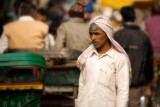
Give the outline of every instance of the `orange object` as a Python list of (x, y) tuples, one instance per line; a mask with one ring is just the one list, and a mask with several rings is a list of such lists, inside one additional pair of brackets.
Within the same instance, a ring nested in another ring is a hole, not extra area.
[(133, 6), (133, 4), (138, 3), (144, 3), (148, 2), (152, 2), (155, 0), (100, 0), (100, 2), (101, 6), (105, 6), (110, 7), (115, 9), (119, 9), (118, 10), (122, 8), (124, 6)]

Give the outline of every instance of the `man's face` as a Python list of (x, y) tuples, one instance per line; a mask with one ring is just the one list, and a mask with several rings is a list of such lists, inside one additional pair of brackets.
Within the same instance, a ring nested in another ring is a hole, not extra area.
[(95, 24), (92, 24), (89, 29), (89, 31), (90, 37), (94, 46), (97, 50), (101, 50), (102, 49), (107, 45), (108, 39), (107, 35), (106, 34), (100, 27)]
[(36, 13), (35, 15), (35, 19), (39, 21), (46, 22), (47, 20), (46, 16), (43, 15), (39, 13)]

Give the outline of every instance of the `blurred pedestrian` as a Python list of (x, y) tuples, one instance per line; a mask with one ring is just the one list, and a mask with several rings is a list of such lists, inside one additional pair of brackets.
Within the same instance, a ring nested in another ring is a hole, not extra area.
[(48, 30), (48, 25), (44, 24), (43, 22), (37, 21), (34, 20), (33, 15), (35, 14), (36, 8), (31, 2), (27, 1), (21, 4), (19, 8), (19, 14), (20, 16), (18, 20), (16, 21), (14, 21), (4, 26), (4, 31), (0, 40), (0, 53), (2, 53), (7, 49), (36, 49), (45, 48), (45, 37), (47, 36)]
[(144, 31), (142, 31), (138, 25), (134, 24), (134, 22), (136, 17), (134, 8), (130, 6), (126, 6), (121, 8), (120, 12), (123, 18), (124, 24), (123, 28), (115, 32), (114, 38), (124, 49), (128, 55), (131, 63), (132, 73), (132, 77), (129, 94), (129, 107), (140, 107), (140, 99), (143, 95), (150, 96), (151, 94), (150, 88), (150, 84), (153, 78), (153, 52), (150, 40)]
[(96, 16), (90, 21), (89, 30), (90, 38), (92, 41), (92, 45), (89, 46), (79, 57), (77, 61), (77, 65), (81, 72), (80, 71), (79, 87), (78, 96), (75, 102), (76, 107), (127, 107), (128, 102), (130, 72), (131, 69), (129, 59), (126, 53), (122, 47), (113, 39), (113, 29), (110, 21), (107, 17), (103, 16)]
[(160, 59), (160, 28), (159, 30), (160, 26), (160, 2), (158, 5), (158, 3), (154, 5), (153, 5), (151, 9), (151, 13), (152, 13), (151, 17), (149, 17), (144, 21), (145, 31), (147, 32), (150, 39), (153, 47), (154, 55), (155, 59)]
[(57, 31), (57, 36), (55, 44), (55, 46), (57, 49), (68, 48), (77, 50), (82, 51), (84, 50), (90, 45), (91, 41), (89, 38), (88, 27), (88, 25), (84, 22), (83, 17), (84, 19), (85, 2), (82, 0), (77, 1), (75, 4), (74, 3), (71, 7), (69, 11), (69, 15), (70, 19), (66, 22), (62, 23), (59, 27)]
[(84, 13), (84, 17), (85, 21), (90, 21), (92, 18), (92, 14), (94, 11), (94, 4), (93, 0), (85, 0), (86, 4), (85, 12)]
[[(37, 9), (36, 13), (34, 17), (35, 17), (35, 20), (41, 21), (47, 24), (48, 24), (49, 28), (48, 34), (47, 35), (45, 39), (45, 43), (46, 43), (45, 47), (48, 49), (54, 48), (53, 47), (55, 44), (55, 40), (56, 32), (55, 34), (56, 31), (55, 26), (52, 25), (54, 24), (49, 25), (48, 12), (46, 9), (40, 8), (38, 9)], [(55, 31), (53, 31), (54, 29)], [(52, 27), (54, 28), (51, 28)]]
[(48, 11), (47, 10), (42, 8), (38, 8), (36, 11), (35, 15), (34, 16), (35, 19), (43, 22), (47, 24), (48, 24)]

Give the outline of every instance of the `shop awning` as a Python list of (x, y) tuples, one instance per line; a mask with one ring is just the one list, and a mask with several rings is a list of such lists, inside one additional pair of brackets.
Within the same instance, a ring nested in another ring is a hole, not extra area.
[(131, 6), (135, 3), (143, 3), (141, 2), (145, 3), (148, 2), (152, 2), (155, 0), (100, 0), (100, 2), (101, 6), (105, 6), (110, 7), (115, 9), (119, 9), (123, 7), (124, 6)]

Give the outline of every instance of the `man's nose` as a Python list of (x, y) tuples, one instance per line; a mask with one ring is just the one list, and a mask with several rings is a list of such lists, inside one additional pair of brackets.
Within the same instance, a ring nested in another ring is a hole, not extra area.
[(96, 36), (93, 34), (91, 37), (92, 42), (94, 40), (96, 40)]

